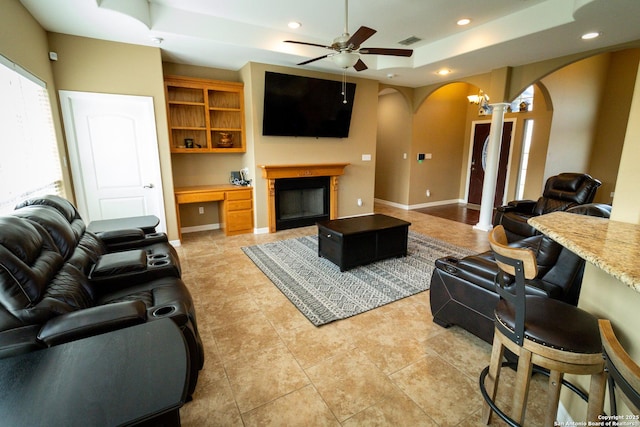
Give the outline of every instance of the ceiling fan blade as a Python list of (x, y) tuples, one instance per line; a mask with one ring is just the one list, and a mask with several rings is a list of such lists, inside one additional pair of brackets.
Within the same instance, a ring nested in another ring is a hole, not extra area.
[(366, 64), (360, 59), (359, 59), (354, 66), (354, 69), (357, 71), (362, 71), (367, 69), (368, 68)]
[(346, 43), (347, 47), (354, 50), (359, 48), (360, 44), (368, 39), (378, 31), (364, 26), (361, 26), (349, 39)]
[(385, 48), (361, 48), (358, 53), (365, 54), (371, 54), (384, 55), (397, 56), (410, 57), (414, 51), (411, 49), (407, 49)]
[(325, 55), (318, 57), (302, 62), (296, 65), (305, 65), (310, 63), (313, 62), (326, 58), (330, 55), (328, 54), (326, 55)]
[(330, 49), (334, 49), (330, 46), (322, 45), (313, 43), (303, 42), (291, 40), (287, 40), (283, 41), (286, 43), (290, 43), (303, 45), (312, 46)]

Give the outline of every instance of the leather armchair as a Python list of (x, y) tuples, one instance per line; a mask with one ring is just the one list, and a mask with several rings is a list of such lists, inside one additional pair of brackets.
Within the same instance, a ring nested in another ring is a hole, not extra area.
[[(491, 344), (493, 339), (494, 325), (494, 310), (499, 298), (495, 288), (494, 280), (498, 274), (502, 274), (496, 263), (493, 252), (490, 251), (462, 258), (446, 257), (436, 260), (430, 284), (430, 303), (434, 323), (446, 327), (457, 325), (470, 332)], [(526, 291), (530, 294), (553, 298), (574, 305), (578, 303), (585, 261), (575, 254), (544, 235), (538, 234), (527, 238), (511, 241), (509, 246), (530, 248), (534, 253), (538, 267), (538, 276), (526, 283)], [(567, 212), (608, 218), (611, 209), (609, 205), (589, 204), (568, 209)], [(505, 281), (512, 280), (505, 276)]]
[(587, 174), (577, 173), (563, 173), (548, 178), (542, 195), (537, 201), (531, 200), (516, 200), (496, 209), (492, 225), (503, 225), (509, 240), (521, 239), (538, 234), (536, 230), (527, 223), (529, 218), (555, 211), (565, 211), (573, 206), (591, 203), (601, 182)]
[[(17, 205), (13, 214), (18, 215), (24, 208), (47, 207), (55, 209), (67, 220), (73, 231), (73, 233), (78, 240), (87, 234), (91, 234), (100, 241), (104, 251), (112, 252), (144, 247), (155, 244), (165, 244), (165, 248), (172, 248), (168, 243), (167, 235), (163, 233), (135, 228), (123, 228), (116, 230), (93, 233), (88, 230), (86, 225), (75, 206), (69, 201), (59, 196), (53, 195), (45, 195), (40, 197), (25, 200)], [(28, 212), (21, 215), (28, 216)]]
[(181, 279), (181, 271), (175, 249), (166, 242), (160, 244), (155, 237), (132, 241), (134, 249), (112, 252), (100, 237), (86, 230), (84, 223), (72, 210), (59, 209), (49, 203), (23, 205), (8, 215), (0, 216), (0, 358), (31, 351), (165, 317), (171, 318), (181, 330), (189, 351), (190, 375), (188, 393), (192, 393), (204, 361), (203, 347), (197, 328), (194, 305), (189, 290)]

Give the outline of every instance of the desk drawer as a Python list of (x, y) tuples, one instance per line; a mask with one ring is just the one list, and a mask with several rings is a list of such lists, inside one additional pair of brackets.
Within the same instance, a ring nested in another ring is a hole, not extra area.
[(233, 212), (228, 215), (226, 227), (227, 227), (227, 232), (231, 233), (240, 231), (251, 230), (253, 226), (253, 211), (249, 210), (250, 211), (245, 211)]
[(205, 202), (221, 201), (224, 200), (224, 191), (218, 192), (197, 193), (185, 194), (180, 194), (176, 195), (176, 200), (178, 204)]
[(250, 200), (252, 197), (252, 191), (250, 190), (241, 190), (237, 191), (228, 191), (227, 194), (227, 200), (231, 201), (232, 200)]
[(252, 207), (252, 200), (238, 200), (236, 201), (228, 201), (227, 203), (227, 207), (228, 211), (247, 210), (251, 209)]

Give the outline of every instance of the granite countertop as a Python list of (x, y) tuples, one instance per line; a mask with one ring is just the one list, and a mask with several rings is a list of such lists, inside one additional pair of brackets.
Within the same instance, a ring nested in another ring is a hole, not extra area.
[(637, 258), (640, 253), (640, 225), (622, 222), (596, 217), (560, 212), (554, 212), (529, 219), (529, 224), (535, 228), (594, 265), (600, 268), (638, 292), (640, 292), (640, 263)]

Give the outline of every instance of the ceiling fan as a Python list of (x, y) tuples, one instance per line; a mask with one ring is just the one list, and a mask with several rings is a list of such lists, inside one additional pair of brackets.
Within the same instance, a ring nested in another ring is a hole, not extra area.
[(326, 58), (331, 58), (335, 64), (344, 69), (352, 67), (357, 71), (362, 71), (368, 68), (366, 64), (360, 59), (360, 54), (364, 55), (369, 54), (408, 57), (412, 55), (413, 49), (381, 48), (369, 48), (361, 47), (361, 44), (371, 37), (377, 31), (368, 27), (362, 26), (351, 36), (348, 31), (348, 0), (345, 0), (345, 22), (344, 33), (333, 40), (332, 44), (327, 46), (318, 44), (289, 40), (285, 40), (286, 43), (292, 43), (320, 47), (336, 51), (331, 53), (302, 62), (296, 65), (305, 65)]

